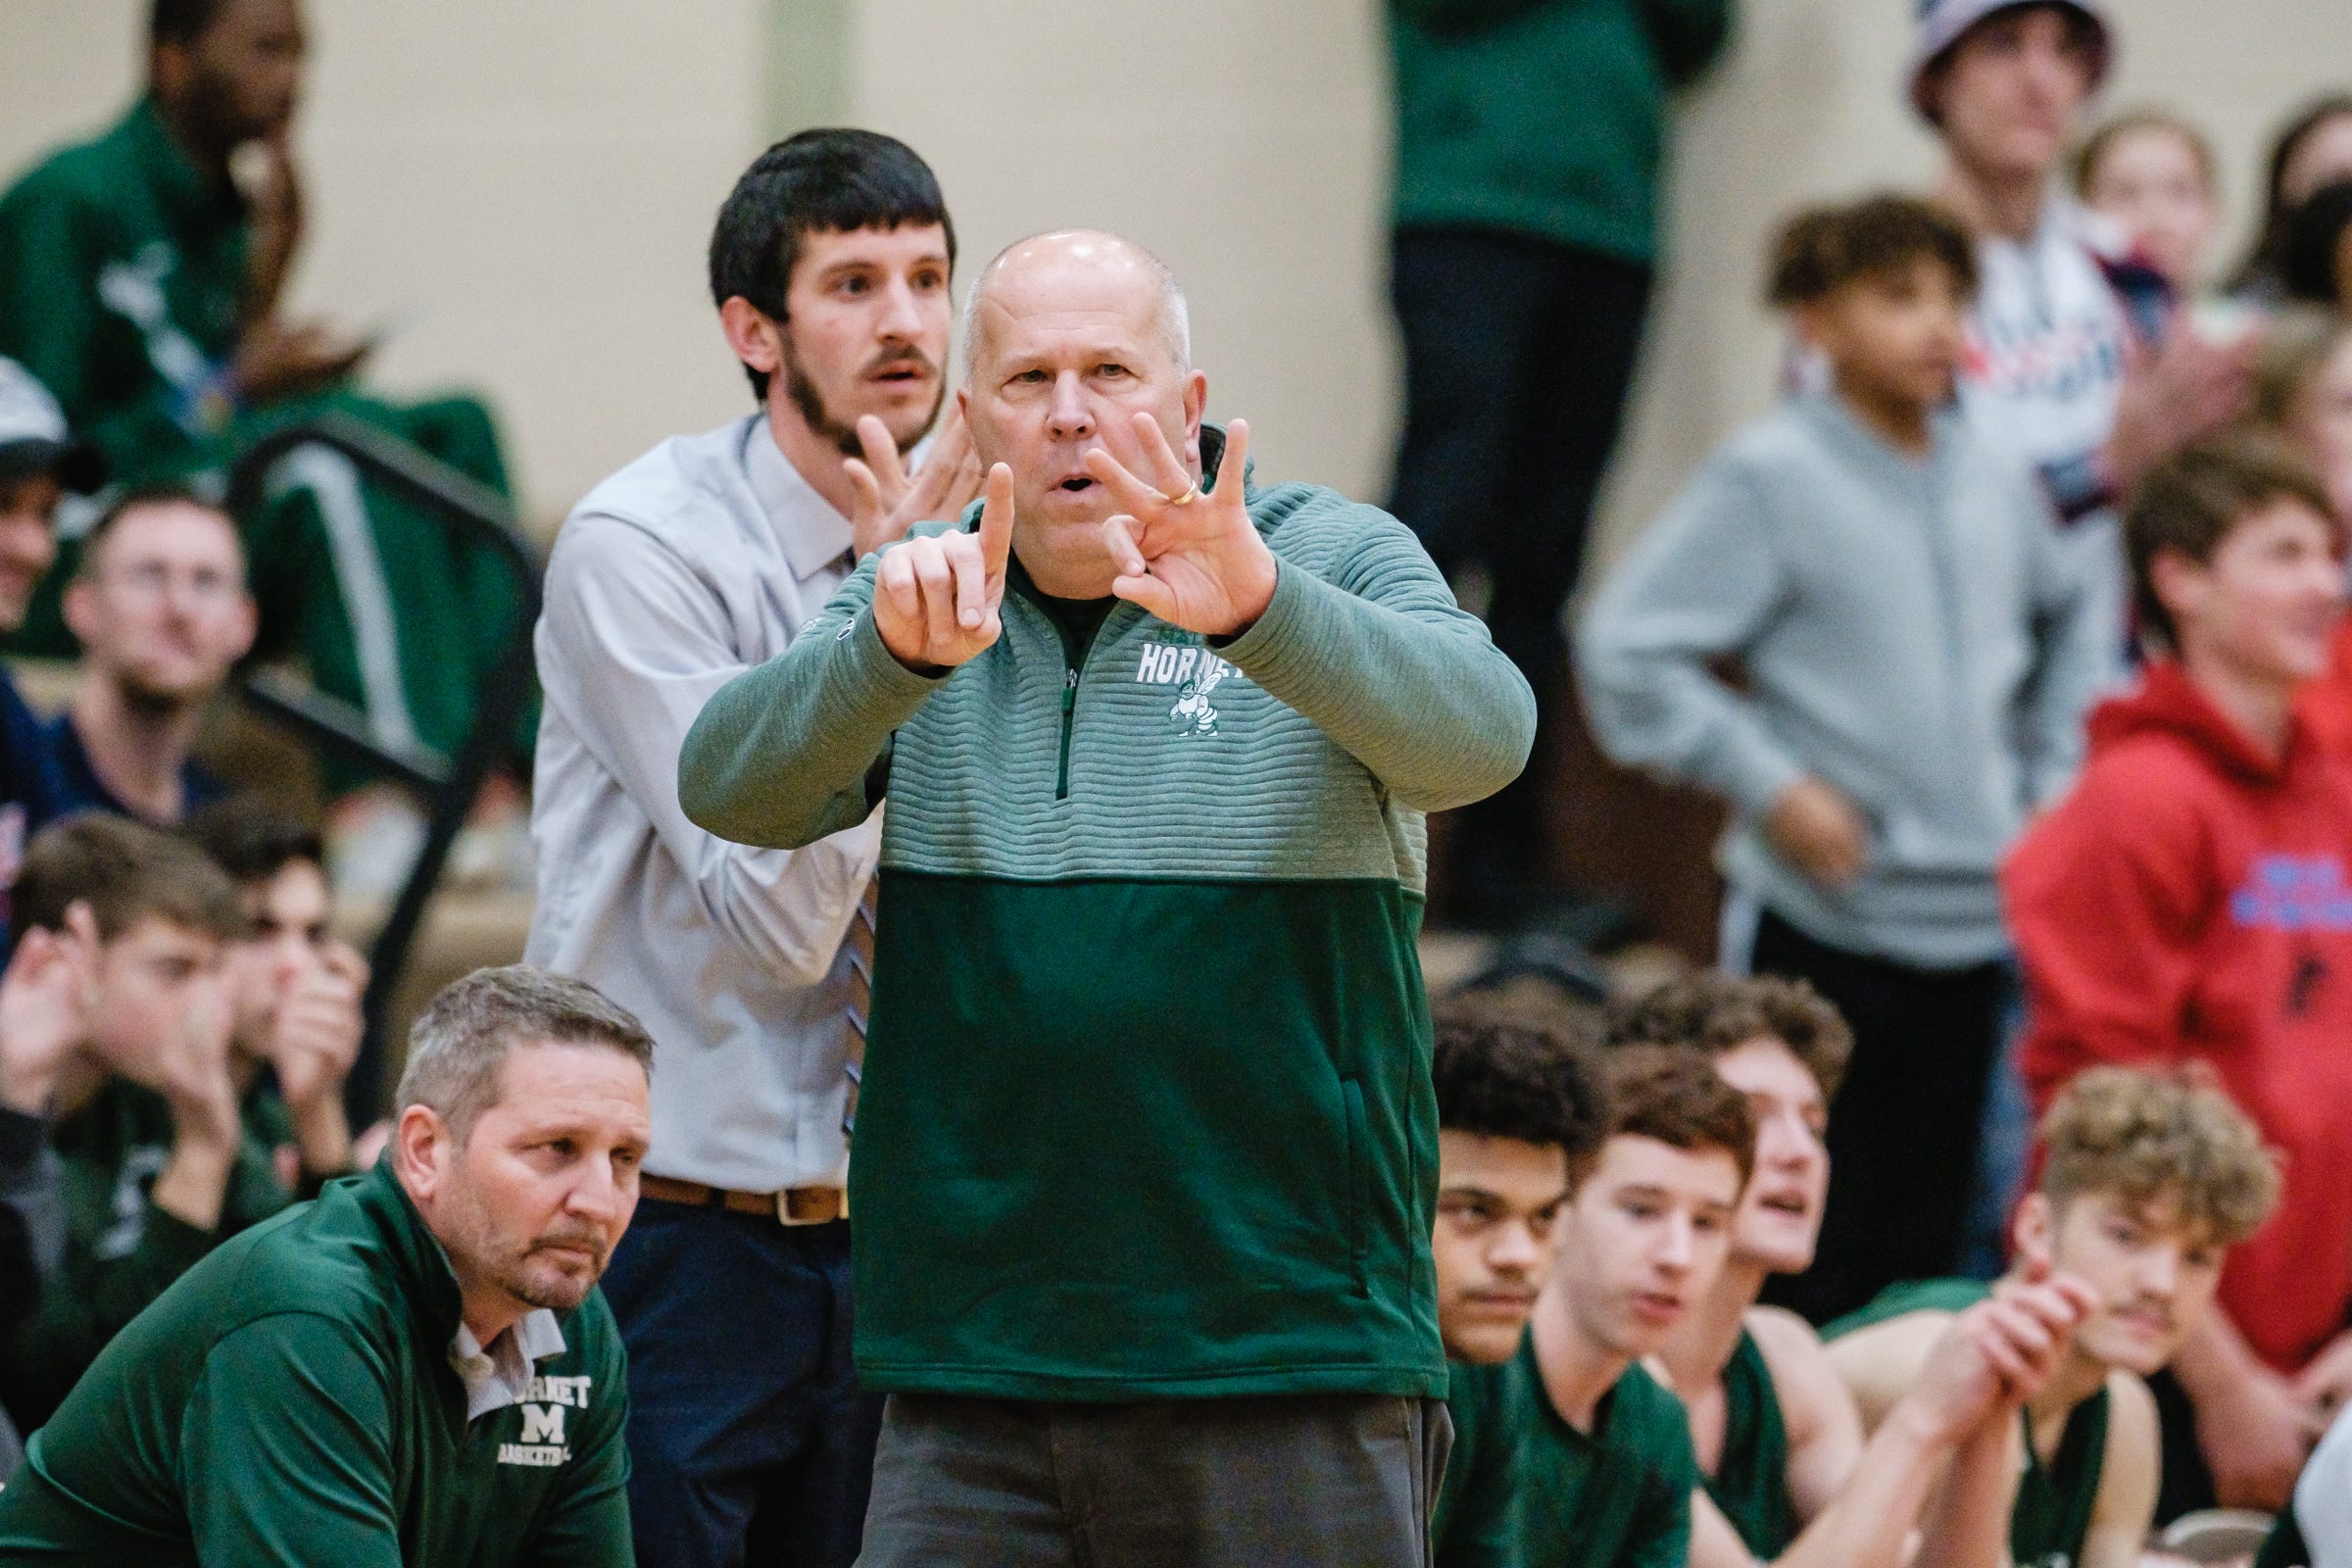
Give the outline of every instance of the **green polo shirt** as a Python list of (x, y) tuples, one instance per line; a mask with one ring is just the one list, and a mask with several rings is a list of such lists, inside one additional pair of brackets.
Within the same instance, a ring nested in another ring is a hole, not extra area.
[[(1510, 1361), (1492, 1367), (1453, 1366), (1448, 1406), (1455, 1428), (1459, 1470), (1450, 1462), (1433, 1531), (1440, 1568), (1520, 1564), (1527, 1568), (1682, 1568), (1689, 1553), (1691, 1495), (1701, 1480), (1681, 1402), (1635, 1364), (1600, 1401), (1590, 1436), (1561, 1417), (1544, 1389), (1531, 1334)], [(1498, 1541), (1497, 1519), (1516, 1526), (1516, 1542)], [(1514, 1494), (1494, 1501), (1497, 1488)]]
[(633, 1561), (626, 1508), (624, 1354), (601, 1292), (558, 1322), (564, 1348), (538, 1359), (521, 1399), (467, 1418), (468, 1394), (450, 1358), (462, 1317), (458, 1286), (441, 1250), (386, 1165), (330, 1183), (320, 1196), (217, 1249), (119, 1336), (29, 1446), (24, 1470), (0, 1496), (0, 1561), (158, 1568), (332, 1564), (337, 1568), (496, 1568), (510, 1564), (624, 1565)]

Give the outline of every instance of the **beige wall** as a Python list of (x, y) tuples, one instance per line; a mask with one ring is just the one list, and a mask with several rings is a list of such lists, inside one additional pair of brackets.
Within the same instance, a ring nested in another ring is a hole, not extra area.
[[(376, 375), (398, 389), (460, 381), (487, 387), (508, 418), (534, 512), (559, 513), (596, 478), (665, 433), (714, 423), (743, 403), (701, 293), (701, 254), (711, 213), (733, 175), (774, 129), (843, 115), (906, 136), (939, 167), (973, 261), (1027, 230), (1079, 221), (1119, 228), (1159, 248), (1188, 283), (1214, 414), (1250, 416), (1266, 473), (1318, 478), (1375, 497), (1383, 490), (1394, 424), (1395, 349), (1384, 302), (1385, 59), (1374, 0), (311, 0), (318, 62), (301, 140), (314, 184), (313, 239), (297, 297), (355, 323), (397, 322)], [(1757, 250), (1774, 220), (1797, 200), (1927, 176), (1933, 153), (1894, 96), (1909, 0), (1747, 0), (1737, 54), (1688, 104), (1674, 187), (1673, 259), (1612, 512), (1618, 526), (1650, 513), (1707, 445), (1770, 399), (1777, 334), (1752, 302)], [(2262, 136), (2286, 107), (2345, 65), (2341, 0), (2238, 0), (2220, 28), (2210, 0), (2132, 0), (2117, 98), (2189, 105), (2217, 134), (2240, 203)], [(0, 12), (0, 165), (17, 168), (45, 146), (102, 122), (132, 88), (142, 0), (7, 0)]]

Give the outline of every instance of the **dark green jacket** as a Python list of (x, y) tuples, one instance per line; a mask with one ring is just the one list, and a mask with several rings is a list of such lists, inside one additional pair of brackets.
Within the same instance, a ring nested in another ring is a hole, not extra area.
[(1461, 226), (1511, 231), (1643, 263), (1654, 259), (1668, 91), (1701, 71), (1720, 51), (1731, 27), (1731, 0), (1390, 0), (1388, 9), (1397, 130), (1394, 222), (1397, 227)]
[(285, 1208), (294, 1199), (275, 1174), (273, 1150), (289, 1136), (281, 1105), (261, 1094), (248, 1100), (243, 1142), (229, 1174), (219, 1226), (202, 1231), (155, 1205), (150, 1188), (170, 1159), (175, 1129), (168, 1103), (154, 1092), (119, 1079), (109, 1082), (90, 1102), (52, 1129), (51, 1141), (60, 1160), (67, 1242), (60, 1271), (41, 1296), (37, 1311), (0, 1346), (0, 1397), (23, 1429), (29, 1431), (46, 1419), (112, 1339), (222, 1239)]
[(689, 733), (680, 761), (680, 803), (702, 827), (741, 843), (801, 846), (863, 820), (875, 807), (874, 766), (890, 749), (871, 1030), (852, 1172), (859, 1372), (873, 1388), (1054, 1399), (1330, 1392), (1445, 1396), (1430, 1250), (1437, 1157), (1428, 1014), (1415, 947), (1424, 893), (1425, 812), (1478, 800), (1517, 774), (1534, 734), (1533, 697), (1401, 523), (1328, 490), (1294, 484), (1250, 491), (1251, 514), (1280, 564), (1274, 600), (1253, 628), (1220, 648), (1119, 603), (1073, 663), (1054, 619), (1015, 578), (995, 647), (939, 680), (898, 664), (874, 630), (871, 557), (783, 656), (721, 689)]
[(0, 353), (19, 361), (48, 387), (78, 433), (104, 450), (120, 478), (132, 479), (220, 461), (213, 445), (229, 411), (203, 397), (233, 353), (247, 290), (250, 219), (235, 189), (213, 181), (172, 140), (151, 101), (143, 100), (98, 139), (60, 151), (25, 174), (0, 200)]
[(336, 1568), (499, 1568), (508, 1564), (626, 1565), (633, 1560), (627, 1522), (624, 1354), (601, 1292), (560, 1322), (566, 1348), (539, 1362), (528, 1399), (466, 1421), (466, 1396), (449, 1355), (460, 1321), (459, 1288), (442, 1251), (386, 1165), (330, 1183), (322, 1196), (217, 1249), (113, 1343), (55, 1418), (32, 1439), (25, 1467), (0, 1497), (0, 1561), (153, 1568), (268, 1568), (332, 1564)]

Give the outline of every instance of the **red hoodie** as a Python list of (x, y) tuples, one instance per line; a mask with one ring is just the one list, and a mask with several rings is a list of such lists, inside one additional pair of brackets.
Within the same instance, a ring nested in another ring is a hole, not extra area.
[(2255, 1350), (2279, 1370), (2296, 1371), (2344, 1327), (2352, 1296), (2352, 758), (2296, 722), (2282, 762), (2269, 760), (2169, 661), (2148, 664), (2138, 690), (2101, 705), (2089, 719), (2089, 760), (2075, 791), (2023, 838), (2003, 871), (2004, 894), (2025, 972), (2031, 1019), (2021, 1063), (2037, 1111), (2079, 1070), (2096, 1063), (2208, 1062), (2284, 1158), (2283, 1201), (2271, 1223), (2230, 1254), (2219, 1297)]

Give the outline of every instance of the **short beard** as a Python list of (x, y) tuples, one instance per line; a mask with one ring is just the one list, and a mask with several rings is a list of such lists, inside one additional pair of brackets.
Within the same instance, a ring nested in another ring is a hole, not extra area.
[[(561, 1311), (576, 1310), (602, 1275), (610, 1258), (600, 1235), (559, 1227), (535, 1237), (521, 1247), (511, 1251), (475, 1192), (467, 1185), (457, 1198), (451, 1235), (440, 1237), (443, 1248), (462, 1268), (478, 1274), (513, 1298), (530, 1307)], [(530, 1265), (532, 1251), (550, 1241), (579, 1242), (592, 1249), (595, 1260), (585, 1279), (569, 1274), (534, 1272)]]
[[(836, 448), (845, 457), (863, 459), (864, 453), (853, 421), (846, 423), (833, 415), (812, 378), (808, 376), (794, 347), (789, 325), (779, 332), (783, 361), (781, 370), (787, 395), (810, 431)], [(898, 442), (902, 457), (912, 448), (936, 420), (946, 396), (947, 386), (944, 375), (938, 375), (934, 402), (911, 438)], [(930, 362), (916, 350), (909, 353), (928, 367)]]

